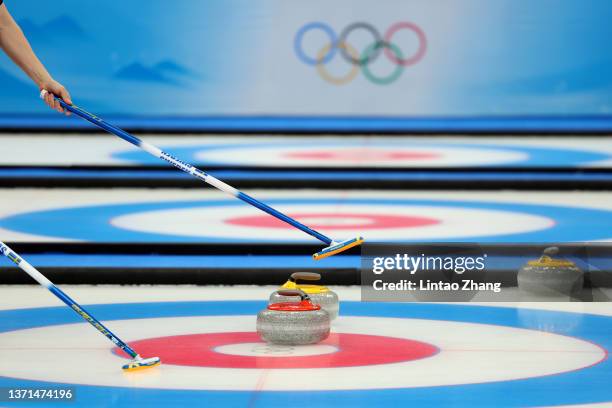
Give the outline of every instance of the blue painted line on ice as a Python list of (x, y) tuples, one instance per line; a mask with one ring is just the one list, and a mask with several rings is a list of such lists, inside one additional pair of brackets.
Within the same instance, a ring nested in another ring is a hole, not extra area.
[[(571, 172), (564, 173), (550, 172), (490, 172), (484, 173), (455, 171), (451, 172), (391, 171), (377, 171), (373, 172), (363, 171), (348, 172), (335, 170), (324, 171), (288, 171), (260, 170), (256, 171), (240, 170), (214, 170), (209, 172), (214, 177), (225, 180), (301, 180), (352, 181), (356, 180), (405, 181), (452, 181), (456, 182), (503, 181), (529, 182), (536, 181), (565, 182), (612, 182), (612, 173), (604, 172), (575, 173)], [(165, 170), (115, 170), (111, 169), (105, 170), (48, 169), (42, 168), (14, 169), (0, 168), (0, 177), (4, 179), (25, 179), (36, 178), (55, 179), (59, 178), (68, 179), (120, 179), (124, 180), (137, 179), (185, 180), (193, 177), (173, 169)]]
[[(322, 261), (314, 262), (311, 255), (134, 255), (100, 254), (93, 255), (57, 253), (35, 254), (22, 253), (23, 257), (34, 266), (38, 268), (119, 268), (124, 269), (147, 268), (221, 269), (248, 268), (278, 269), (299, 268), (323, 270), (330, 269), (359, 269), (361, 265), (361, 257), (357, 255), (346, 255), (327, 258)], [(537, 258), (537, 256), (500, 256), (488, 255), (486, 262), (486, 271), (507, 270), (517, 270), (530, 260)], [(582, 270), (599, 270), (612, 271), (612, 257), (594, 257), (590, 256), (586, 258), (565, 257), (577, 264)], [(0, 258), (0, 267), (15, 267), (12, 263), (4, 258)]]
[[(598, 116), (533, 116), (481, 117), (404, 117), (356, 116), (352, 117), (330, 116), (216, 116), (196, 117), (130, 116), (108, 115), (107, 120), (122, 128), (134, 128), (146, 130), (221, 131), (304, 131), (315, 132), (336, 131), (340, 132), (361, 131), (415, 132), (422, 131), (453, 132), (556, 132), (612, 132), (612, 117), (604, 115)], [(30, 115), (0, 115), (0, 128), (84, 129), (90, 129), (93, 125), (60, 117), (34, 114)]]
[[(356, 255), (330, 257), (324, 261), (315, 262), (310, 254), (293, 256), (281, 255), (249, 255), (245, 256), (237, 255), (130, 255), (104, 254), (91, 255), (58, 253), (48, 254), (31, 254), (23, 253), (23, 257), (36, 267), (40, 268), (81, 267), (85, 268), (92, 267), (124, 268), (128, 269), (133, 268), (234, 268), (240, 267), (251, 268), (282, 269), (293, 268), (323, 269), (330, 268), (360, 268), (360, 257)], [(0, 260), (0, 266), (9, 266), (14, 265), (6, 260)]]

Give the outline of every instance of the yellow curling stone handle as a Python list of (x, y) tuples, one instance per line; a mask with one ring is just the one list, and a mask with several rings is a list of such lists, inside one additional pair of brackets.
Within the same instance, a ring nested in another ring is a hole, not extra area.
[(329, 289), (325, 286), (321, 285), (305, 284), (300, 284), (296, 281), (300, 280), (313, 281), (317, 281), (321, 279), (321, 275), (317, 273), (305, 272), (296, 272), (291, 275), (289, 279), (281, 288), (284, 289), (298, 289), (303, 291), (310, 295), (315, 294), (319, 294), (329, 292)]

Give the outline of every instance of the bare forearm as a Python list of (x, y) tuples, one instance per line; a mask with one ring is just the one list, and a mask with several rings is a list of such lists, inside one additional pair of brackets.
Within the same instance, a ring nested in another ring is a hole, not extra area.
[(70, 112), (64, 110), (54, 96), (58, 96), (71, 105), (72, 103), (70, 95), (63, 85), (54, 80), (40, 61), (35, 54), (20, 28), (16, 23), (8, 11), (5, 5), (0, 4), (0, 47), (37, 85), (42, 90), (46, 90), (45, 103), (59, 112), (70, 114)]
[(40, 61), (36, 56), (22, 31), (7, 11), (3, 4), (0, 8), (0, 46), (13, 61), (41, 88), (44, 83), (48, 82), (52, 79), (48, 72)]

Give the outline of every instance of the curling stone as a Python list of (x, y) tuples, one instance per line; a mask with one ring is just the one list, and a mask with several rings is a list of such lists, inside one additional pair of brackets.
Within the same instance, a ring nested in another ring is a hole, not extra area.
[[(318, 281), (321, 279), (321, 275), (317, 273), (301, 272), (296, 272), (291, 275), (289, 279), (281, 288), (291, 290), (298, 289), (303, 291), (309, 295), (313, 303), (321, 305), (321, 307), (329, 313), (331, 321), (338, 316), (339, 310), (339, 300), (337, 294), (325, 286), (321, 285), (307, 284), (302, 284), (298, 283), (299, 280), (304, 281)], [(275, 291), (270, 297), (270, 303), (287, 302), (285, 301), (296, 300), (281, 296)]]
[(308, 294), (300, 290), (278, 290), (277, 295), (290, 298), (299, 297), (301, 301), (295, 302), (283, 302), (270, 304), (257, 315), (257, 331), (262, 340), (273, 344), (292, 345), (298, 345), (315, 344), (327, 338), (330, 332), (330, 318), (328, 313), (317, 304), (313, 304)]
[(523, 293), (549, 298), (554, 297), (562, 297), (575, 296), (579, 294), (583, 287), (584, 281), (584, 273), (572, 262), (568, 260), (558, 259), (552, 258), (559, 253), (559, 247), (549, 247), (544, 250), (542, 256), (536, 260), (530, 261), (519, 270), (517, 277), (519, 290)]

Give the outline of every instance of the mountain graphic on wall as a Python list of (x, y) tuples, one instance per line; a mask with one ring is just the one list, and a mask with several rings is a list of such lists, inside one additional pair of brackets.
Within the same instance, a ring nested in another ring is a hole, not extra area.
[(163, 75), (164, 74), (153, 68), (148, 67), (140, 63), (132, 63), (120, 69), (115, 73), (114, 77), (121, 79), (144, 81), (158, 82), (165, 83), (170, 80)]
[(20, 94), (34, 94), (34, 95), (38, 93), (37, 88), (33, 84), (31, 85), (16, 78), (10, 74), (1, 69), (0, 70), (0, 81), (2, 92), (4, 99), (10, 100), (12, 96), (16, 96)]
[(148, 66), (139, 62), (132, 63), (120, 69), (115, 73), (114, 77), (119, 79), (137, 81), (153, 82), (171, 85), (181, 85), (180, 79), (193, 78), (198, 76), (188, 68), (172, 60), (166, 59), (152, 66)]
[(46, 23), (43, 27), (44, 31), (53, 33), (57, 37), (64, 37), (77, 38), (84, 39), (88, 37), (87, 33), (85, 31), (76, 20), (66, 15), (62, 15)]
[(10, 111), (28, 110), (35, 109), (38, 105), (38, 88), (33, 84), (28, 83), (16, 78), (12, 75), (1, 69), (0, 70), (0, 87), (2, 94), (2, 98), (0, 98), (0, 109)]
[(47, 43), (62, 43), (68, 40), (77, 41), (82, 41), (90, 38), (77, 20), (67, 15), (62, 15), (42, 24), (37, 24), (27, 18), (19, 20), (18, 23), (30, 41), (38, 44)]
[(161, 61), (154, 66), (154, 69), (158, 72), (163, 72), (170, 75), (175, 75), (189, 77), (199, 77), (196, 73), (190, 69), (176, 62), (169, 59)]

